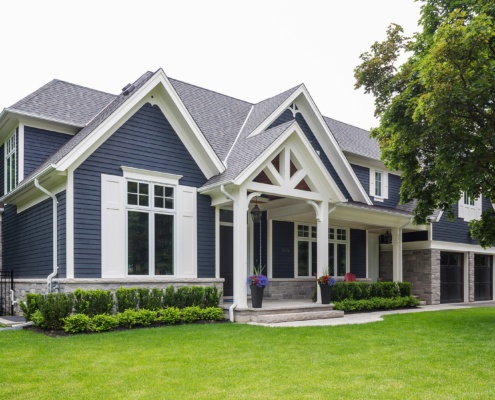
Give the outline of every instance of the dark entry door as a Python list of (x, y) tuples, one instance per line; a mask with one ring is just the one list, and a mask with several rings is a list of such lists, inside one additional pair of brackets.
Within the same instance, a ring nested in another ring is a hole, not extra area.
[(220, 277), (225, 279), (224, 286), (224, 296), (233, 296), (233, 227), (221, 225), (220, 228)]
[(440, 303), (448, 303), (463, 302), (463, 254), (461, 253), (441, 252), (440, 269), (440, 281), (441, 285), (440, 298)]
[(474, 301), (493, 300), (493, 277), (492, 256), (484, 255), (475, 255), (475, 259), (474, 272), (475, 276), (474, 283)]

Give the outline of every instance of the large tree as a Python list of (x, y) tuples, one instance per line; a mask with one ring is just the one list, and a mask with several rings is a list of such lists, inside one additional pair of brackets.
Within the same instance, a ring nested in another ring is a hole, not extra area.
[[(378, 140), (382, 151), (382, 159), (389, 168), (402, 171), (401, 201), (406, 202), (417, 200), (414, 211), (415, 223), (425, 223), (435, 209), (445, 210), (452, 217), (452, 208), (465, 192), (474, 199), (482, 195), (495, 203), (495, 4), (492, 0), (419, 0), (423, 3), (419, 24), (422, 30), (411, 38), (404, 37), (402, 28), (394, 23), (388, 27), (386, 40), (372, 44), (370, 51), (361, 55), (362, 63), (355, 68), (356, 88), (361, 88), (375, 96), (375, 114), (379, 119), (379, 126), (371, 131), (371, 135)], [(495, 213), (493, 209), (483, 212), (481, 220), (470, 222), (471, 233), (485, 248), (495, 243)], [(399, 67), (401, 57), (408, 57)]]

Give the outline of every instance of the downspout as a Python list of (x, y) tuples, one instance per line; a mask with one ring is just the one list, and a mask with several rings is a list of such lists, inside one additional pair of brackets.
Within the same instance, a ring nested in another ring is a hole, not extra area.
[(40, 185), (38, 178), (35, 178), (34, 183), (37, 188), (47, 195), (52, 198), (53, 202), (53, 272), (47, 276), (47, 289), (48, 293), (52, 293), (52, 279), (57, 275), (58, 271), (57, 243), (58, 241), (58, 221), (57, 209), (58, 201), (56, 196)]
[(237, 303), (235, 303), (231, 305), (229, 309), (229, 318), (231, 322), (235, 322), (234, 317), (234, 310), (237, 306)]

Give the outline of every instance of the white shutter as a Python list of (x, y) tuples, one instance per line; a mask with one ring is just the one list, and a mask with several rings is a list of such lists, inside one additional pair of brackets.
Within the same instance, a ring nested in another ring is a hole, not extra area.
[(370, 196), (375, 196), (375, 171), (374, 169), (370, 169), (370, 183), (369, 192)]
[(463, 195), (460, 200), (458, 202), (458, 217), (461, 218), (465, 218), (464, 198), (464, 196)]
[(475, 206), (475, 212), (473, 218), (474, 219), (478, 220), (481, 218), (482, 210), (482, 198), (480, 194), (480, 197), (473, 202), (475, 203), (474, 208)]
[(176, 276), (186, 278), (197, 278), (197, 208), (196, 204), (197, 196), (196, 188), (178, 185), (177, 190), (177, 224), (176, 257), (177, 261), (176, 266)]
[(383, 171), (382, 176), (383, 183), (382, 188), (382, 196), (384, 199), (388, 199), (388, 173)]
[(102, 278), (122, 278), (126, 276), (126, 221), (125, 210), (126, 188), (126, 180), (122, 177), (102, 174), (101, 179), (101, 231), (102, 235), (101, 239), (102, 255)]

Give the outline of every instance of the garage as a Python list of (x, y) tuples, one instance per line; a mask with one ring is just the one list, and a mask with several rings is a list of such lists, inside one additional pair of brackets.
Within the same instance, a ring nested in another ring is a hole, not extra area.
[(475, 254), (474, 263), (474, 301), (480, 301), (493, 300), (493, 267), (492, 256), (486, 255)]
[(441, 282), (440, 299), (440, 303), (451, 303), (462, 302), (464, 301), (463, 290), (463, 260), (464, 256), (463, 253), (445, 252), (441, 252), (440, 259), (440, 284)]

